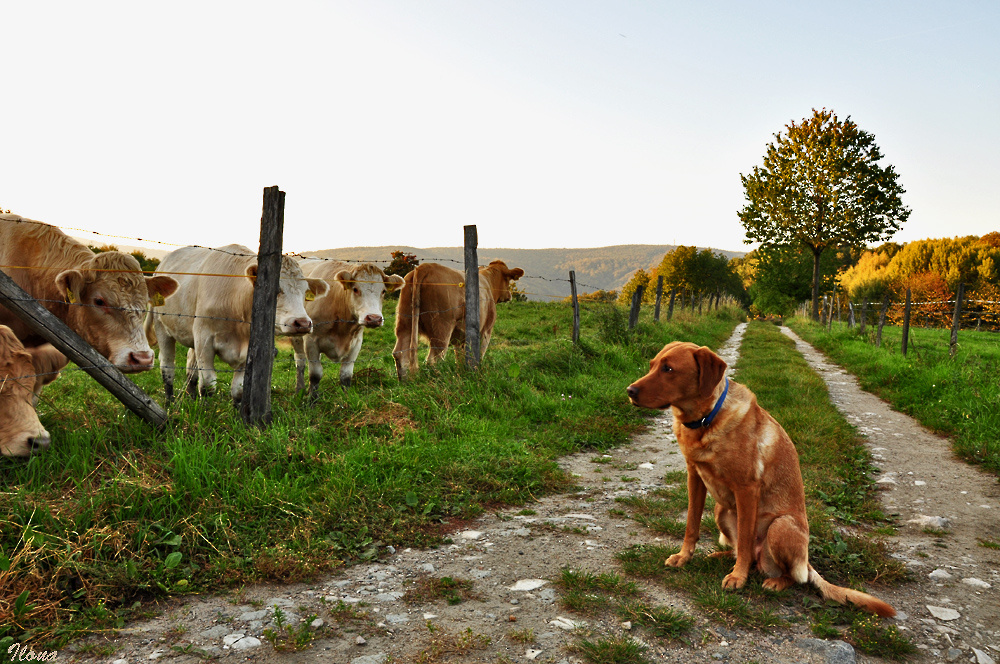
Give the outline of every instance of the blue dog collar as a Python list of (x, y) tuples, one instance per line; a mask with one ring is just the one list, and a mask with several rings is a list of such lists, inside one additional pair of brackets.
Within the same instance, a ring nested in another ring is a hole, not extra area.
[(684, 422), (683, 425), (690, 429), (694, 429), (705, 428), (711, 425), (711, 424), (721, 409), (728, 393), (729, 381), (727, 376), (724, 390), (712, 411), (706, 416), (693, 422)]

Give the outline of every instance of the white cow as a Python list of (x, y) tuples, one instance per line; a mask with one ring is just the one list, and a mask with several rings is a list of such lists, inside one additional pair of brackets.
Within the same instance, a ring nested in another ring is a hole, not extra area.
[(324, 260), (305, 260), (300, 262), (303, 273), (309, 277), (324, 279), (331, 287), (326, 295), (306, 304), (306, 310), (315, 323), (311, 334), (292, 339), (297, 371), (297, 390), (305, 389), (304, 375), (307, 363), (309, 371), (309, 394), (315, 397), (323, 372), (320, 356), (324, 353), (331, 361), (340, 363), (339, 383), (346, 388), (350, 386), (356, 360), (362, 346), (364, 328), (378, 328), (383, 325), (382, 307), (386, 293), (402, 287), (403, 278), (397, 275), (387, 275), (377, 266), (367, 263), (351, 265), (340, 261)]
[[(146, 321), (147, 335), (152, 325), (160, 346), (160, 363), (167, 399), (172, 399), (175, 370), (175, 342), (189, 347), (186, 375), (188, 392), (193, 396), (209, 394), (213, 391), (216, 380), (214, 361), (216, 354), (234, 369), (231, 394), (238, 403), (242, 397), (243, 379), (248, 348), (254, 284), (257, 276), (257, 256), (246, 247), (234, 244), (219, 248), (185, 247), (170, 253), (159, 264), (157, 272), (168, 273), (175, 277), (179, 285), (177, 291), (162, 304), (153, 307)], [(325, 294), (329, 286), (321, 279), (306, 279), (296, 262), (290, 257), (282, 256), (274, 334), (287, 336), (304, 335), (312, 330), (312, 322), (305, 309), (305, 299)], [(205, 275), (244, 275), (238, 277)]]

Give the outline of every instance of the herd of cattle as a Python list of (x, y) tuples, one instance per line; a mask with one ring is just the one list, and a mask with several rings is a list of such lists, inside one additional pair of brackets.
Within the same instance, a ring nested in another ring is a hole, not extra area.
[[(255, 253), (237, 244), (219, 248), (185, 247), (167, 254), (152, 276), (144, 276), (135, 257), (114, 250), (97, 254), (53, 226), (9, 214), (0, 214), (0, 266), (18, 285), (126, 374), (152, 369), (155, 360), (151, 344), (160, 347), (160, 364), (167, 401), (173, 398), (176, 342), (189, 348), (186, 365), (186, 390), (193, 396), (212, 393), (216, 381), (215, 356), (233, 368), (232, 398), (241, 400), (257, 262)], [(306, 368), (309, 376), (308, 393), (315, 395), (323, 374), (321, 354), (340, 365), (340, 384), (349, 387), (365, 330), (383, 325), (382, 306), (386, 294), (401, 288), (396, 320), (396, 344), (392, 352), (400, 381), (417, 369), (418, 340), (423, 337), (430, 343), (429, 364), (443, 358), (449, 346), (463, 347), (465, 339), (464, 274), (439, 264), (424, 263), (402, 278), (368, 263), (355, 264), (319, 259), (296, 260), (283, 255), (274, 334), (290, 337), (294, 349), (298, 390), (305, 390)], [(0, 452), (6, 456), (28, 456), (49, 447), (50, 437), (38, 419), (35, 408), (41, 388), (55, 379), (68, 362), (64, 356), (4, 307), (0, 305)], [(496, 318), (496, 303), (511, 300), (510, 283), (524, 275), (523, 269), (509, 269), (501, 260), (479, 269), (481, 350), (487, 350)]]

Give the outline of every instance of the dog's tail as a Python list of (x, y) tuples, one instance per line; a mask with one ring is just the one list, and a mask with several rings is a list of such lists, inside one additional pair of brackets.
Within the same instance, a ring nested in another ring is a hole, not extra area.
[(817, 588), (824, 599), (832, 600), (841, 604), (852, 604), (863, 610), (868, 611), (882, 617), (891, 617), (896, 615), (895, 609), (887, 603), (866, 593), (848, 588), (837, 586), (826, 581), (810, 564), (808, 582)]

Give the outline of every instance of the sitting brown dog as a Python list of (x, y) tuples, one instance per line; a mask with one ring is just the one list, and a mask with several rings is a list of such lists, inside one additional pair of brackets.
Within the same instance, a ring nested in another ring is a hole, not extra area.
[[(676, 437), (687, 464), (688, 513), (682, 549), (664, 562), (667, 566), (680, 567), (690, 561), (698, 540), (707, 489), (715, 500), (715, 519), (720, 532), (719, 544), (735, 547), (735, 567), (722, 581), (723, 588), (734, 590), (744, 586), (753, 561), (767, 577), (762, 586), (779, 592), (795, 583), (812, 583), (825, 598), (843, 604), (850, 603), (883, 617), (895, 616), (895, 610), (885, 602), (860, 591), (837, 586), (825, 581), (808, 562), (809, 535), (804, 493), (797, 453), (791, 439), (773, 417), (757, 404), (756, 397), (748, 388), (725, 378), (726, 362), (708, 348), (685, 342), (670, 342), (650, 362), (650, 372), (625, 390), (634, 406), (659, 409), (672, 408)], [(727, 551), (712, 555), (733, 555)]]

